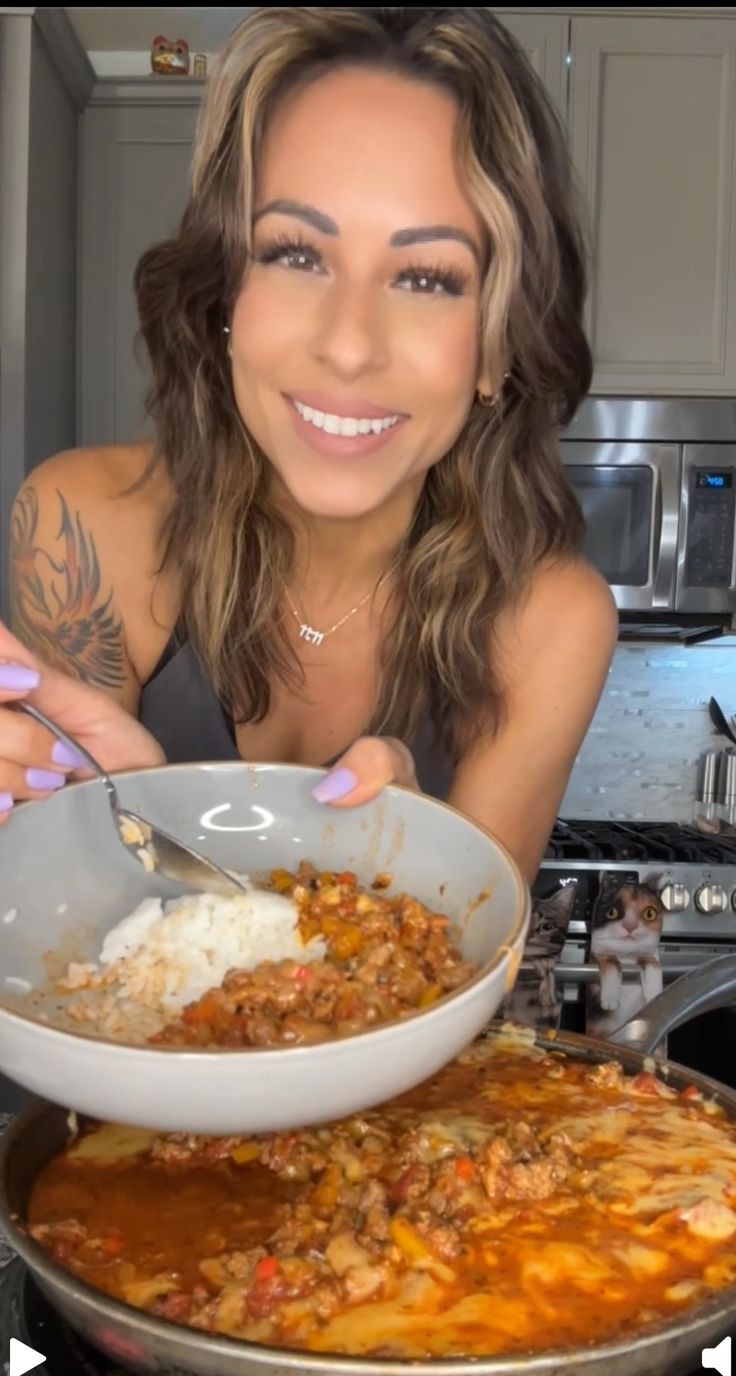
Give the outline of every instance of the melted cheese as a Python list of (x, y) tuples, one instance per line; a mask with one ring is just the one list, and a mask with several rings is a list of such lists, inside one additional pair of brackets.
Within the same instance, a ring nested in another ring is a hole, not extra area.
[[(631, 1082), (609, 1065), (594, 1069), (531, 1045), (530, 1034), (508, 1029), (471, 1049), (431, 1081), (395, 1103), (343, 1123), (296, 1134), (305, 1150), (322, 1152), (325, 1174), (277, 1177), (262, 1164), (267, 1138), (232, 1139), (213, 1163), (211, 1144), (192, 1137), (178, 1143), (177, 1166), (160, 1164), (155, 1134), (107, 1125), (77, 1140), (33, 1195), (32, 1223), (72, 1218), (80, 1196), (80, 1177), (103, 1165), (104, 1190), (92, 1190), (87, 1226), (94, 1232), (117, 1227), (126, 1239), (125, 1278), (117, 1288), (108, 1261), (98, 1275), (92, 1263), (77, 1266), (77, 1275), (148, 1309), (163, 1292), (175, 1300), (207, 1280), (210, 1309), (192, 1317), (196, 1327), (278, 1347), (408, 1360), (546, 1352), (633, 1336), (649, 1325), (663, 1323), (736, 1281), (736, 1127), (715, 1104), (683, 1097), (647, 1073)], [(394, 1200), (384, 1252), (376, 1259), (359, 1210), (352, 1225), (350, 1210), (368, 1178), (357, 1146), (373, 1136), (378, 1154), (396, 1122), (411, 1135), (413, 1155), (395, 1163), (398, 1173), (410, 1158), (426, 1173), (443, 1170), (452, 1182), (453, 1160), (475, 1171), (477, 1189), (500, 1133), (521, 1142), (513, 1166), (523, 1177), (515, 1193), (502, 1164), (468, 1211), (440, 1216), (454, 1227), (459, 1247), (436, 1251), (418, 1216), (408, 1217)], [(338, 1305), (324, 1311), (297, 1287), (266, 1313), (248, 1309), (248, 1267), (228, 1269), (228, 1259), (255, 1243), (274, 1250), (283, 1274), (308, 1264), (315, 1251), (278, 1252), (279, 1209), (290, 1190), (301, 1189), (299, 1208), (318, 1210), (326, 1229), (311, 1240), (337, 1284), (353, 1281)], [(532, 1188), (535, 1151), (551, 1154), (565, 1146), (567, 1169), (542, 1191)], [(332, 1210), (346, 1209), (335, 1235), (328, 1232)], [(239, 1233), (243, 1218), (263, 1229)], [(140, 1239), (137, 1251), (130, 1217), (137, 1217)], [(171, 1279), (188, 1265), (187, 1278)], [(522, 1183), (529, 1161), (529, 1190)]]

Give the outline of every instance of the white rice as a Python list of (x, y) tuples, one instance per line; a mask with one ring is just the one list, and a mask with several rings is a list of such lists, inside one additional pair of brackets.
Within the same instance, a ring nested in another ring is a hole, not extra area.
[[(163, 905), (160, 899), (146, 899), (106, 935), (99, 958), (106, 984), (113, 979), (119, 995), (165, 1012), (174, 1012), (221, 983), (231, 969), (251, 969), (264, 962), (291, 958), (305, 963), (325, 957), (325, 943), (317, 937), (304, 944), (298, 929), (298, 911), (293, 899), (255, 888), (249, 892), (228, 898), (207, 894), (192, 895)], [(88, 983), (86, 978), (75, 979), (71, 968), (67, 985)], [(81, 975), (85, 967), (76, 967)]]

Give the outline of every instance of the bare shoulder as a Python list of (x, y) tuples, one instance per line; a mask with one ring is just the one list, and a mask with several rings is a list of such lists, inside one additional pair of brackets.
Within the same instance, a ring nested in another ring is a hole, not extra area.
[(503, 621), (499, 629), (500, 649), (524, 660), (556, 653), (590, 662), (592, 667), (608, 665), (615, 647), (618, 633), (618, 613), (609, 586), (596, 570), (584, 560), (576, 558), (541, 566), (532, 580), (526, 596)]
[(21, 638), (43, 658), (70, 670), (133, 703), (135, 685), (170, 628), (173, 589), (158, 574), (161, 561), (160, 534), (170, 498), (166, 476), (157, 469), (147, 478), (151, 455), (148, 445), (131, 445), (69, 450), (52, 457), (31, 472), (16, 497), (11, 522), (11, 557), (14, 623)]
[(48, 498), (55, 492), (63, 493), (66, 503), (85, 510), (102, 510), (109, 504), (124, 512), (128, 506), (135, 506), (137, 510), (149, 509), (154, 517), (163, 509), (168, 498), (168, 485), (165, 475), (157, 468), (148, 481), (143, 481), (151, 460), (151, 446), (146, 444), (77, 448), (61, 452), (47, 459), (29, 474), (22, 490), (31, 489)]
[(460, 810), (474, 817), (505, 842), (531, 882), (536, 873), (575, 760), (601, 696), (616, 645), (618, 617), (610, 590), (598, 573), (582, 560), (575, 559), (539, 567), (524, 597), (493, 628), (492, 661), (503, 683), (506, 711), (492, 731), (480, 735), (460, 763), (450, 799)]

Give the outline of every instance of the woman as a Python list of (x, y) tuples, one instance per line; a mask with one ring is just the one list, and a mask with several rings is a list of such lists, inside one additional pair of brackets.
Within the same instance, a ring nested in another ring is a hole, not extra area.
[[(314, 793), (333, 808), (360, 804), (393, 780), (433, 790), (498, 834), (532, 880), (607, 672), (617, 632), (609, 589), (576, 553), (582, 522), (559, 459), (557, 436), (587, 390), (592, 366), (581, 322), (586, 277), (563, 135), (543, 90), (518, 47), (486, 9), (281, 8), (255, 11), (235, 32), (210, 83), (197, 136), (190, 201), (177, 237), (145, 253), (135, 277), (142, 332), (150, 356), (156, 443), (61, 453), (33, 473), (17, 498), (13, 524), (15, 639), (2, 630), (0, 692), (6, 705), (28, 693), (113, 769), (218, 756), (333, 765)], [(7, 707), (0, 709), (0, 812), (64, 784), (76, 764), (43, 730)]]

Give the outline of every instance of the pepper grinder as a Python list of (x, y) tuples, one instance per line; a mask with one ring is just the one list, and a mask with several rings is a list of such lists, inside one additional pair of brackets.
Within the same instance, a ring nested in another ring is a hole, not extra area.
[(726, 834), (736, 835), (736, 750), (732, 747), (719, 752), (716, 769), (716, 807), (721, 825), (720, 830)]
[(719, 775), (719, 760), (721, 752), (716, 750), (708, 750), (701, 755), (699, 762), (693, 816), (694, 825), (703, 832), (718, 832), (720, 828), (720, 812), (717, 800), (717, 786)]

